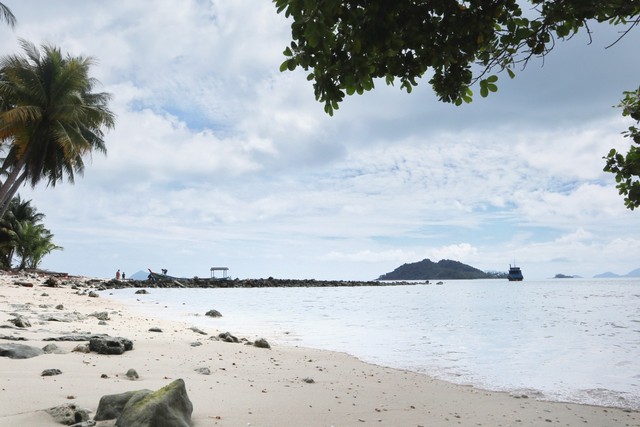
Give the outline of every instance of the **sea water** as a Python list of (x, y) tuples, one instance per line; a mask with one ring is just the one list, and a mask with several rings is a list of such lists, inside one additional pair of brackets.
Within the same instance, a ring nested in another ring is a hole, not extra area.
[[(223, 331), (249, 338), (263, 337), (273, 344), (293, 345), (345, 352), (371, 363), (419, 372), (444, 380), (490, 390), (510, 392), (543, 399), (640, 409), (640, 280), (622, 279), (607, 280), (556, 279), (543, 281), (510, 282), (503, 280), (446, 281), (443, 285), (419, 284), (394, 286), (348, 287), (173, 289), (150, 289), (147, 295), (134, 295), (135, 289), (112, 290), (102, 294), (128, 304), (138, 312), (162, 318), (186, 321), (198, 327)], [(211, 308), (223, 313), (223, 318), (211, 318), (204, 315)]]

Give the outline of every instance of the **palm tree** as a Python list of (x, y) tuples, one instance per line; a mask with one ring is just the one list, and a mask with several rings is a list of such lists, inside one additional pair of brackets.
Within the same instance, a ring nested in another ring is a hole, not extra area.
[(43, 213), (39, 213), (34, 206), (32, 206), (30, 200), (22, 201), (19, 195), (11, 200), (8, 210), (5, 215), (0, 221), (0, 267), (6, 269), (10, 269), (12, 265), (15, 252), (20, 240), (19, 229), (24, 223), (39, 224), (45, 216)]
[(0, 20), (4, 20), (10, 27), (14, 28), (16, 23), (16, 19), (15, 17), (9, 8), (2, 3), (0, 3)]
[(52, 243), (53, 234), (42, 225), (27, 221), (23, 221), (18, 223), (16, 231), (16, 244), (15, 251), (21, 260), (18, 268), (22, 270), (26, 268), (34, 269), (38, 267), (43, 257), (54, 250), (62, 248)]
[(91, 92), (98, 82), (89, 76), (89, 68), (95, 62), (91, 58), (64, 56), (59, 49), (49, 45), (42, 45), (42, 52), (33, 44), (24, 40), (19, 40), (26, 56), (10, 55), (0, 58), (0, 140), (8, 143), (5, 149), (6, 156), (0, 169), (0, 173), (6, 174), (6, 178), (0, 187), (0, 219), (4, 214), (11, 200), (21, 185), (27, 180), (33, 187), (43, 179), (52, 187), (65, 178), (73, 184), (75, 174), (82, 174), (84, 167), (83, 157), (97, 150), (106, 154), (103, 128), (114, 128), (115, 116), (107, 107), (111, 94)]

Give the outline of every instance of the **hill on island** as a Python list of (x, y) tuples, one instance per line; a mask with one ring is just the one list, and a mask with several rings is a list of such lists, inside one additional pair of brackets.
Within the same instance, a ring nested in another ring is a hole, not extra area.
[(609, 272), (604, 273), (600, 274), (594, 276), (594, 278), (640, 278), (640, 268), (631, 271), (625, 275), (620, 275), (615, 273)]
[(454, 260), (441, 260), (435, 263), (428, 259), (425, 259), (419, 262), (404, 264), (391, 272), (381, 275), (377, 280), (442, 280), (473, 279), (506, 278), (507, 274), (499, 272), (485, 272), (473, 267)]

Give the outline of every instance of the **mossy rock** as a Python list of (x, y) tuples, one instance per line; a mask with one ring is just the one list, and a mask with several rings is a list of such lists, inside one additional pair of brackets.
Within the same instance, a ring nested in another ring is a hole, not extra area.
[(185, 384), (182, 379), (178, 379), (166, 386), (154, 392), (138, 398), (135, 394), (126, 404), (121, 415), (116, 422), (117, 427), (137, 426), (138, 427), (192, 427), (191, 417), (193, 406), (187, 394)]

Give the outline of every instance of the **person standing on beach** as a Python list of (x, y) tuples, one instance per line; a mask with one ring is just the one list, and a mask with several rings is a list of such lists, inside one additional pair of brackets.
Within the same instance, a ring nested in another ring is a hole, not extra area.
[(126, 275), (124, 271), (122, 273), (122, 279), (123, 281), (126, 280)]
[(118, 269), (115, 276), (116, 276), (116, 280), (120, 280), (120, 278), (121, 274), (119, 269)]

